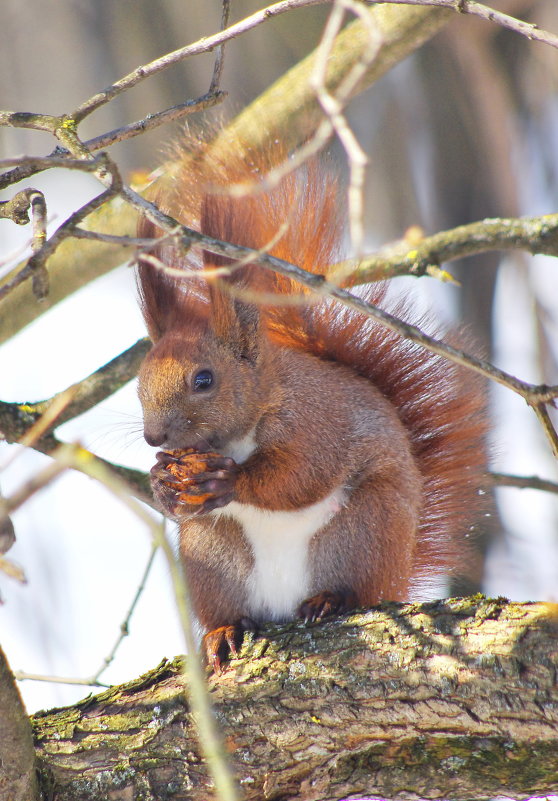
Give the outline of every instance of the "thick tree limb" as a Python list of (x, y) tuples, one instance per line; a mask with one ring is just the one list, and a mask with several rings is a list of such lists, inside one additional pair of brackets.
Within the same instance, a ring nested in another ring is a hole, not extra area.
[[(317, 799), (362, 798), (372, 795), (393, 798), (487, 798), (502, 794), (519, 798), (558, 790), (558, 619), (555, 605), (517, 604), (478, 597), (421, 605), (387, 604), (378, 609), (314, 626), (299, 624), (267, 629), (267, 637), (250, 641), (222, 676), (209, 679), (216, 715), (222, 727), (231, 762), (247, 799)], [(185, 699), (179, 662), (165, 663), (144, 677), (68, 708), (35, 715), (34, 727), (43, 783), (48, 783), (56, 801), (127, 799), (198, 799), (206, 801), (212, 796)]]

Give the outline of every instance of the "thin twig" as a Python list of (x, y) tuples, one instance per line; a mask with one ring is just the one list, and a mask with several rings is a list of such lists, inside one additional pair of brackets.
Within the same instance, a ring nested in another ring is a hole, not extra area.
[(25, 225), (30, 222), (29, 209), (33, 210), (33, 201), (37, 195), (44, 197), (40, 191), (32, 188), (28, 188), (19, 192), (9, 200), (0, 202), (0, 218), (7, 219), (19, 225)]
[[(368, 162), (368, 158), (353, 133), (343, 113), (344, 108), (356, 87), (360, 83), (378, 52), (381, 40), (369, 14), (365, 12), (362, 6), (352, 0), (336, 0), (317, 50), (314, 70), (310, 78), (310, 82), (316, 92), (317, 97), (324, 112), (346, 152), (349, 166), (349, 185), (348, 189), (349, 225), (353, 251), (360, 256), (364, 237), (363, 212), (363, 192), (366, 166)], [(337, 37), (343, 24), (346, 11), (350, 11), (360, 18), (369, 35), (369, 46), (363, 50), (361, 57), (357, 60), (334, 94), (327, 90), (327, 65)]]
[(158, 546), (153, 544), (147, 563), (127, 613), (120, 626), (120, 632), (110, 652), (103, 660), (101, 667), (92, 675), (90, 684), (97, 684), (100, 677), (110, 665), (113, 661), (122, 642), (129, 634), (130, 622), (138, 602), (144, 590), (158, 550)]
[[(209, 93), (215, 92), (219, 89), (224, 65), (225, 48), (225, 44), (223, 43), (216, 48), (216, 55), (213, 72), (209, 89)], [(230, 18), (230, 0), (222, 0), (221, 32), (226, 29)]]
[[(17, 443), (21, 446), (20, 450), (15, 452), (4, 464), (0, 465), (0, 470), (5, 470), (12, 465), (19, 455), (29, 448), (35, 447), (39, 441), (49, 436), (56, 426), (60, 424), (60, 417), (75, 396), (78, 384), (59, 393), (49, 401), (42, 404), (22, 404), (18, 403), (6, 404), (0, 402), (2, 414), (2, 438), (9, 442), (14, 440), (6, 421), (7, 416), (11, 413), (14, 418), (14, 425), (17, 431)], [(21, 420), (24, 416), (27, 426), (22, 429)]]
[(36, 493), (52, 482), (68, 469), (66, 464), (53, 458), (54, 460), (24, 483), (18, 490), (7, 497), (0, 498), (0, 519), (7, 517), (13, 512), (19, 508)]
[(153, 239), (120, 235), (109, 234), (98, 232), (77, 227), (68, 235), (73, 238), (90, 240), (104, 242), (107, 244), (116, 244), (125, 247), (140, 248), (144, 247), (146, 248), (153, 247)]
[[(274, 17), (297, 8), (313, 6), (325, 2), (325, 0), (283, 0), (259, 11), (224, 30), (175, 51), (138, 68), (107, 88), (88, 99), (72, 112), (70, 117), (77, 123), (124, 91), (173, 64), (195, 55), (213, 50), (216, 47), (248, 31)], [(542, 30), (533, 25), (521, 21), (471, 0), (387, 0), (391, 3), (402, 3), (408, 5), (429, 5), (449, 8), (461, 13), (469, 13), (499, 24), (529, 38), (544, 42), (554, 47), (558, 47), (558, 36)], [(366, 0), (371, 5), (385, 0)]]
[[(5, 558), (2, 554), (4, 552), (0, 552), (0, 571), (5, 575), (17, 581), (21, 584), (27, 583), (26, 575), (21, 567), (16, 563), (9, 559)], [(11, 522), (9, 518), (7, 517), (0, 520), (0, 522)], [(2, 602), (0, 594), (0, 603)]]
[(34, 404), (28, 408), (41, 415), (61, 398), (71, 392), (71, 399), (56, 418), (55, 423), (57, 427), (96, 406), (135, 377), (140, 364), (151, 347), (151, 342), (147, 338), (143, 338), (85, 378), (69, 387), (61, 393), (58, 393), (48, 400)]
[(142, 119), (85, 141), (83, 145), (92, 152), (105, 148), (129, 139), (165, 124), (184, 118), (186, 115), (208, 109), (220, 103), (226, 96), (226, 92), (211, 91), (202, 97), (179, 104), (159, 112), (153, 113)]
[[(313, 89), (325, 116), (318, 125), (314, 134), (285, 161), (272, 169), (256, 182), (241, 182), (227, 186), (227, 192), (234, 196), (267, 192), (273, 189), (289, 174), (296, 170), (319, 152), (335, 131), (348, 155), (350, 178), (348, 191), (351, 238), (355, 252), (359, 255), (363, 238), (363, 197), (364, 172), (368, 159), (350, 128), (342, 112), (378, 54), (381, 38), (369, 15), (361, 13), (358, 4), (349, 0), (336, 0), (321, 41), (316, 50), (315, 64), (308, 83)], [(368, 47), (363, 48), (360, 55), (331, 93), (328, 89), (328, 67), (335, 42), (343, 23), (345, 6), (359, 17), (368, 35)]]
[[(32, 236), (30, 245), (32, 253), (36, 254), (40, 252), (46, 239), (47, 211), (45, 197), (39, 190), (29, 188), (18, 193), (9, 201), (0, 203), (0, 217), (7, 218), (20, 225), (29, 223), (29, 210), (31, 211), (32, 231)], [(44, 263), (36, 266), (32, 272), (33, 279), (32, 284), (34, 296), (40, 299), (45, 296), (48, 286), (48, 277)]]
[(50, 115), (27, 112), (16, 112), (5, 110), (0, 112), (0, 127), (10, 127), (21, 128), (45, 131), (45, 132), (54, 133), (56, 127), (60, 125), (61, 118)]
[(98, 167), (98, 162), (72, 158), (66, 150), (58, 146), (51, 155), (45, 157), (27, 156), (0, 160), (0, 168), (14, 167), (0, 175), (0, 189), (4, 189), (11, 185), (27, 179), (45, 170), (53, 168), (75, 169), (87, 172), (94, 172)]
[(111, 686), (101, 682), (100, 678), (113, 661), (123, 640), (129, 635), (130, 622), (138, 602), (143, 592), (154, 562), (155, 556), (159, 547), (153, 544), (146, 566), (126, 615), (120, 626), (120, 633), (109, 653), (104, 659), (99, 669), (89, 676), (81, 678), (67, 677), (62, 677), (40, 674), (33, 674), (22, 671), (14, 673), (17, 680), (27, 680), (44, 681), (52, 683), (75, 684), (97, 687), (107, 687)]
[(46, 446), (48, 453), (58, 444), (51, 437), (53, 429), (94, 407), (111, 395), (135, 377), (141, 362), (151, 347), (150, 341), (146, 338), (142, 339), (85, 378), (46, 400), (23, 403), (7, 403), (0, 400), (0, 436), (8, 442), (18, 442), (27, 447), (36, 447), (43, 452)]
[[(551, 419), (547, 408), (544, 402), (537, 399), (530, 399), (526, 397), (525, 399), (530, 406), (532, 407), (551, 446), (554, 457), (558, 460), (558, 433), (555, 428)], [(558, 393), (553, 397), (558, 397)]]
[(92, 681), (88, 678), (70, 677), (64, 677), (52, 675), (31, 673), (14, 669), (13, 673), (16, 680), (21, 681), (32, 681), (45, 682), (55, 684), (59, 684), (85, 686), (92, 686), (102, 688), (108, 688), (111, 686), (97, 681)]
[(492, 472), (489, 475), (494, 485), (500, 487), (511, 487), (521, 489), (533, 489), (558, 494), (558, 483), (535, 476), (522, 477), (502, 473)]

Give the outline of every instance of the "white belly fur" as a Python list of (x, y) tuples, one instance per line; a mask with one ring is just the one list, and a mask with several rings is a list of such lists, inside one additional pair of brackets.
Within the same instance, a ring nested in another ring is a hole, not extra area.
[(251, 613), (256, 619), (285, 620), (292, 617), (298, 605), (310, 594), (310, 574), (308, 562), (308, 549), (311, 538), (340, 510), (345, 499), (345, 491), (341, 486), (324, 499), (311, 506), (295, 511), (265, 511), (256, 507), (235, 502), (230, 503), (220, 514), (232, 516), (242, 526), (244, 534), (252, 549), (254, 566), (248, 581), (248, 596)]

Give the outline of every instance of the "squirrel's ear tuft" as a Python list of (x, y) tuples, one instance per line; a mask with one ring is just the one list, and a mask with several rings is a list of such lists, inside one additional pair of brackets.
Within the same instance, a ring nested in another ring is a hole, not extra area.
[[(261, 337), (259, 308), (250, 300), (250, 292), (258, 293), (255, 270), (262, 269), (251, 263), (238, 266), (233, 259), (204, 251), (204, 265), (209, 270), (216, 267), (231, 267), (230, 274), (209, 281), (209, 292), (212, 315), (213, 329), (217, 337), (231, 349), (237, 358), (255, 362), (259, 355)], [(226, 242), (254, 247), (254, 243), (250, 238), (248, 222), (252, 215), (247, 215), (251, 199), (234, 199), (224, 194), (207, 194), (203, 199), (201, 211), (201, 229), (203, 233)]]
[(209, 285), (212, 328), (215, 336), (229, 348), (237, 358), (255, 362), (260, 352), (260, 315), (256, 304), (239, 300), (233, 297), (235, 287), (225, 282), (219, 281), (212, 281)]
[(250, 362), (255, 363), (261, 351), (260, 343), (262, 334), (260, 329), (261, 323), (259, 310), (255, 304), (245, 303), (236, 300), (234, 304), (236, 315), (238, 332), (237, 351), (241, 359), (245, 359)]
[[(175, 282), (166, 274), (140, 253), (137, 259), (136, 279), (141, 309), (151, 340), (155, 342), (160, 339), (169, 326), (170, 312), (174, 304), (174, 296), (176, 292)], [(145, 239), (154, 239), (161, 236), (161, 232), (153, 222), (143, 215), (138, 224), (138, 236)], [(162, 256), (160, 247), (150, 250), (149, 254), (160, 260)]]
[(140, 255), (138, 259), (138, 265), (136, 275), (142, 313), (147, 327), (149, 336), (153, 342), (158, 341), (169, 327), (171, 312), (174, 306), (174, 297), (177, 290), (174, 282), (167, 276), (161, 273), (154, 265), (143, 260)]
[[(190, 267), (189, 256), (184, 254), (178, 246), (167, 240), (164, 244), (160, 244), (148, 251), (152, 259), (140, 253), (137, 259), (136, 277), (141, 309), (151, 340), (156, 343), (167, 331), (207, 321), (209, 312), (208, 293), (205, 280), (182, 280), (177, 274), (172, 275), (164, 268), (183, 269)], [(149, 239), (155, 239), (163, 234), (151, 221), (143, 217), (138, 228), (138, 237)]]

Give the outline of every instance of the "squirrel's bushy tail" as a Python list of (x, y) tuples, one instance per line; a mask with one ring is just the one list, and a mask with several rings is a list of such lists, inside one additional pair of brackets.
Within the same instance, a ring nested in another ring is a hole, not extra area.
[[(229, 281), (255, 294), (273, 292), (282, 296), (307, 295), (307, 302), (261, 305), (261, 314), (269, 335), (278, 344), (303, 350), (322, 358), (346, 364), (373, 382), (395, 407), (409, 435), (424, 484), (424, 501), (417, 543), (414, 577), (416, 587), (462, 565), (470, 533), (484, 508), (480, 498), (485, 484), (487, 419), (485, 389), (479, 376), (405, 339), (370, 318), (331, 299), (316, 300), (302, 285), (256, 264), (248, 264), (232, 272)], [(343, 240), (344, 216), (339, 210), (344, 202), (337, 192), (335, 178), (314, 162), (287, 176), (271, 192), (257, 192), (238, 198), (226, 194), (229, 184), (257, 180), (277, 160), (276, 154), (252, 156), (248, 150), (230, 164), (213, 163), (202, 151), (193, 156), (191, 145), (166, 207), (175, 217), (215, 238), (267, 252), (313, 273), (326, 274), (328, 266), (340, 259)], [(467, 337), (458, 332), (440, 332), (425, 320), (412, 315), (409, 302), (391, 303), (388, 311), (457, 347), (468, 348)], [(386, 308), (386, 287), (381, 283), (356, 289), (361, 298)], [(149, 285), (166, 279), (147, 269), (143, 280)], [(223, 264), (225, 260), (207, 253), (203, 256), (207, 265)]]

